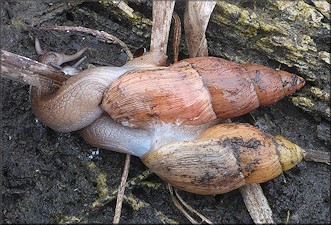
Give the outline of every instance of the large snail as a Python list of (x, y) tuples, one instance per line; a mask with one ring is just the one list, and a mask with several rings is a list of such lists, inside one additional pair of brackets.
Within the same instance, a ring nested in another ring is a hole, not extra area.
[(99, 67), (85, 70), (70, 78), (57, 91), (44, 94), (35, 88), (31, 88), (31, 100), (33, 112), (48, 126), (57, 131), (64, 132), (79, 130), (83, 138), (89, 143), (95, 146), (135, 155), (141, 158), (145, 164), (157, 174), (175, 186), (190, 192), (201, 194), (218, 194), (230, 191), (248, 183), (261, 183), (274, 178), (282, 172), (291, 168), (304, 157), (305, 152), (296, 145), (282, 138), (274, 138), (247, 124), (226, 124), (213, 126), (218, 120), (242, 115), (262, 105), (271, 104), (302, 87), (305, 83), (302, 78), (284, 71), (277, 71), (264, 66), (254, 65), (240, 65), (226, 60), (213, 57), (206, 57), (186, 59), (167, 67), (157, 67), (165, 64), (165, 59), (160, 52), (149, 52), (148, 54), (133, 60), (122, 67)]
[(236, 117), (247, 113), (262, 105), (269, 105), (290, 94), (304, 85), (304, 79), (296, 75), (283, 71), (277, 71), (264, 66), (248, 64), (241, 65), (223, 59), (212, 57), (199, 57), (197, 58), (185, 59), (166, 68), (144, 69), (139, 69), (128, 72), (114, 81), (110, 86), (103, 99), (102, 108), (116, 121), (136, 127), (145, 127), (156, 121), (160, 121), (173, 123), (177, 122), (185, 124), (197, 125), (206, 123), (218, 118), (224, 119)]
[[(177, 123), (189, 125), (199, 125), (211, 122), (218, 118), (222, 119), (236, 117), (247, 113), (261, 105), (271, 104), (301, 88), (305, 83), (304, 79), (298, 76), (281, 70), (277, 71), (267, 67), (258, 65), (240, 65), (227, 60), (213, 57), (206, 57), (186, 59), (167, 67), (158, 67), (154, 66), (164, 64), (164, 60), (149, 63), (149, 59), (159, 58), (160, 52), (151, 52), (141, 58), (137, 58), (122, 67), (100, 67), (84, 70), (68, 80), (59, 90), (52, 94), (42, 95), (36, 90), (32, 90), (31, 94), (32, 108), (35, 114), (39, 118), (48, 126), (55, 130), (62, 132), (68, 132), (84, 128), (99, 117), (104, 109), (116, 121), (128, 126), (145, 128), (161, 122), (168, 123)], [(144, 64), (145, 68), (141, 68)]]

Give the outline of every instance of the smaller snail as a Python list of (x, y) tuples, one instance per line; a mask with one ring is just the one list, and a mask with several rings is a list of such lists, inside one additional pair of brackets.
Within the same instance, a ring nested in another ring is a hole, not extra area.
[[(216, 125), (206, 130), (197, 140), (184, 142), (173, 142), (156, 149), (151, 150), (141, 157), (143, 163), (159, 176), (174, 186), (185, 191), (205, 195), (214, 195), (228, 192), (247, 184), (267, 182), (293, 167), (304, 158), (308, 160), (311, 153), (302, 149), (298, 146), (280, 136), (273, 137), (248, 124), (229, 123)], [(330, 156), (325, 154), (320, 162), (330, 163)]]

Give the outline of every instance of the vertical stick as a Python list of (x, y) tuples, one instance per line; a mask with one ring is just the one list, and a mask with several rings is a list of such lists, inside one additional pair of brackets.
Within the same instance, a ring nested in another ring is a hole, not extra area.
[(155, 0), (157, 1), (153, 1), (153, 16), (152, 31), (151, 38), (150, 51), (157, 50), (162, 52), (166, 55), (170, 28), (172, 15), (175, 3), (175, 0)]
[(239, 189), (243, 198), (244, 202), (249, 213), (255, 224), (275, 224), (275, 223), (272, 217), (272, 212), (266, 198), (263, 193), (263, 191), (260, 185), (261, 184), (246, 184), (246, 185), (240, 188)]
[(126, 154), (125, 165), (123, 171), (120, 185), (118, 189), (117, 202), (116, 200), (115, 214), (113, 220), (113, 224), (118, 224), (120, 220), (122, 205), (125, 189), (125, 187), (129, 171), (130, 163), (130, 159), (131, 155), (130, 154)]
[(205, 36), (205, 32), (212, 12), (216, 4), (216, 1), (187, 1), (185, 10), (184, 19), (184, 24), (186, 40), (190, 57), (208, 56), (208, 52), (207, 41)]
[(178, 61), (179, 51), (181, 35), (181, 22), (179, 17), (174, 11), (172, 16), (173, 26), (173, 31), (174, 29), (173, 36), (173, 47), (174, 63), (177, 63)]

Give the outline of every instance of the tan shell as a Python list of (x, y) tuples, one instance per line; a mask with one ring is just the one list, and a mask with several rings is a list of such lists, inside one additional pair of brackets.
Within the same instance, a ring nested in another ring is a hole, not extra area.
[(180, 142), (162, 146), (161, 149), (153, 150), (145, 154), (141, 159), (152, 171), (172, 185), (186, 191), (198, 194), (209, 195), (213, 195), (227, 192), (236, 189), (245, 184), (244, 176), (240, 171), (236, 156), (233, 153), (229, 147), (225, 146), (224, 147), (216, 140), (200, 140), (202, 141), (184, 142)]
[(254, 127), (246, 124), (221, 124), (211, 128), (201, 135), (200, 139), (192, 142), (179, 142), (166, 145), (145, 154), (142, 158), (143, 162), (153, 171), (159, 176), (171, 184), (186, 191), (198, 194), (211, 195), (219, 194), (231, 191), (247, 183), (261, 183), (272, 179), (282, 173), (282, 169), (273, 139)]
[(273, 137), (268, 135), (260, 130), (249, 124), (233, 123), (221, 124), (213, 126), (200, 135), (199, 139), (204, 139), (215, 138), (223, 142), (230, 139), (235, 145), (239, 145), (240, 149), (238, 155), (240, 158), (239, 162), (240, 164), (247, 183), (261, 183), (272, 179), (279, 175), (283, 171), (276, 148), (275, 142)]

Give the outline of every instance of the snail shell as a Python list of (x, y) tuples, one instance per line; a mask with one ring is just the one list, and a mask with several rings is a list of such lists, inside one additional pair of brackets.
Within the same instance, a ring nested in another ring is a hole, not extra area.
[(198, 140), (183, 142), (175, 142), (150, 151), (141, 158), (144, 163), (159, 176), (174, 186), (186, 191), (198, 194), (209, 195), (219, 194), (228, 192), (250, 183), (260, 183), (268, 181), (280, 175), (282, 172), (291, 168), (298, 162), (302, 160), (302, 150), (296, 145), (280, 137), (274, 138), (267, 135), (253, 126), (246, 124), (236, 124), (223, 124), (214, 126), (208, 129), (200, 136)]
[(200, 57), (183, 60), (165, 68), (139, 69), (128, 72), (112, 83), (105, 94), (101, 107), (116, 121), (128, 126), (144, 128), (150, 126), (156, 121), (194, 125), (203, 124), (218, 118), (224, 119), (236, 117), (247, 113), (262, 105), (269, 105), (290, 94), (304, 85), (304, 79), (296, 75), (283, 71), (277, 71), (264, 66), (247, 64), (242, 65), (231, 62), (227, 60), (213, 57)]

